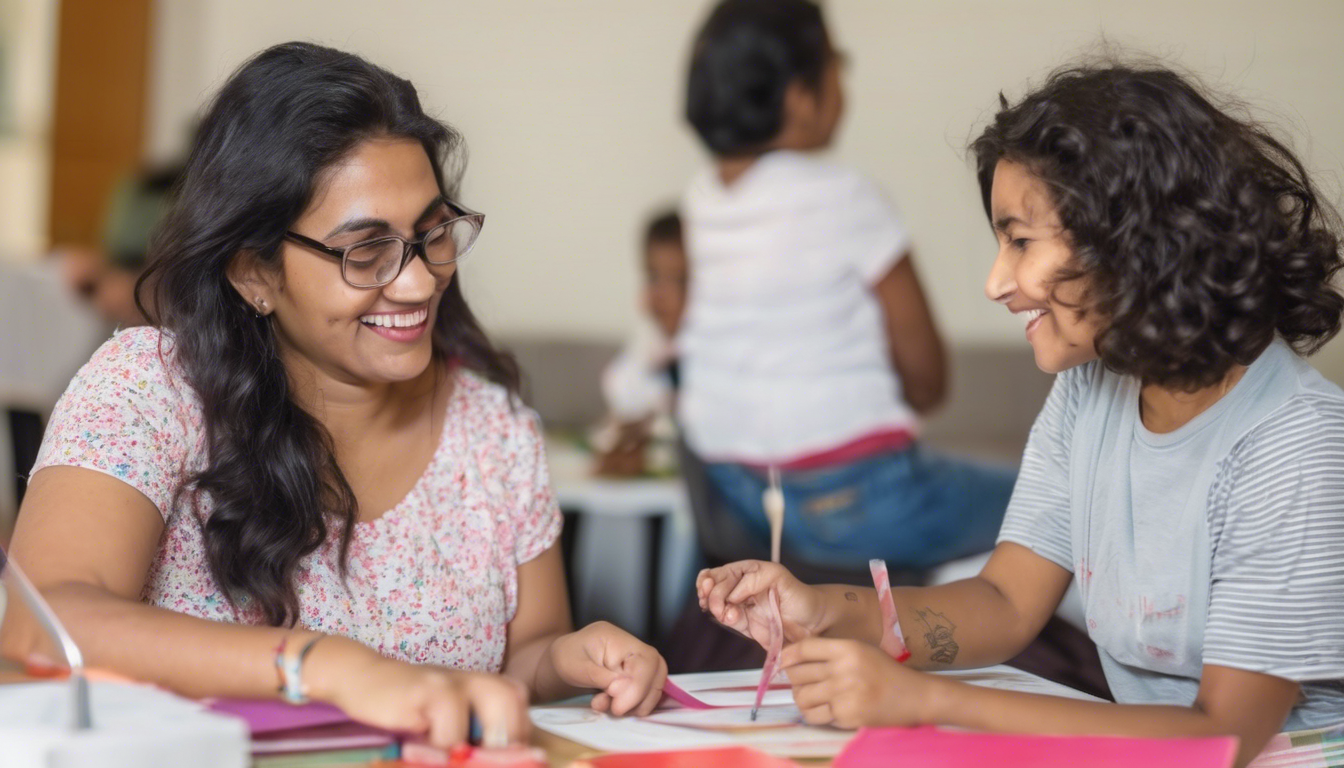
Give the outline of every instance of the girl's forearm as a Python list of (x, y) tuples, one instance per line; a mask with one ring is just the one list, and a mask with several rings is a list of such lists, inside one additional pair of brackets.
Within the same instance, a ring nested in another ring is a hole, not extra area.
[(821, 636), (833, 638), (853, 639), (874, 645), (880, 643), (882, 631), (880, 607), (874, 589), (840, 585), (821, 585), (817, 587), (823, 597), (823, 609), (820, 624)]
[[(892, 594), (905, 643), (912, 655), (906, 664), (918, 669), (937, 670), (983, 667), (1001, 663), (1019, 654), (1041, 628), (1023, 623), (1010, 602), (990, 582), (978, 577), (933, 587), (893, 588)], [(882, 625), (881, 612), (875, 590), (841, 585), (818, 586), (824, 597), (822, 636), (853, 639), (875, 645), (881, 641)]]

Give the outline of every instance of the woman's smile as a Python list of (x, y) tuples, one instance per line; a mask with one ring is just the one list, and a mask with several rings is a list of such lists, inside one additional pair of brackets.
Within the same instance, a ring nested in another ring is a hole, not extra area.
[(416, 309), (397, 312), (369, 313), (358, 318), (364, 328), (392, 341), (407, 343), (417, 341), (428, 328), (429, 309), (427, 305)]

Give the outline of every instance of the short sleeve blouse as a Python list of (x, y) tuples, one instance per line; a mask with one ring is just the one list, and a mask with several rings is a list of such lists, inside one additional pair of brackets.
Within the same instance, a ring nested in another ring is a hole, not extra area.
[[(469, 371), (457, 371), (440, 442), (424, 474), (404, 499), (378, 519), (356, 524), (344, 577), (339, 568), (338, 542), (332, 540), (301, 561), (296, 576), (302, 627), (348, 636), (394, 658), (463, 669), (498, 671), (503, 664), (507, 625), (517, 611), (518, 567), (540, 555), (558, 539), (562, 519), (549, 481), (539, 420), (502, 388)], [(162, 513), (165, 527), (141, 597), (147, 603), (211, 620), (260, 624), (260, 612), (244, 600), (233, 607), (208, 570), (200, 523), (210, 515), (209, 499), (181, 491), (193, 473), (205, 467), (207, 456), (201, 406), (174, 359), (170, 336), (150, 327), (120, 332), (101, 347), (77, 375), (55, 409), (33, 471), (57, 465), (88, 468), (116, 477), (142, 493)]]

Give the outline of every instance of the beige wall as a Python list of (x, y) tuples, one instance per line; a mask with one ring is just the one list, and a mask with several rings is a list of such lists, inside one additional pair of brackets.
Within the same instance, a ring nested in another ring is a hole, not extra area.
[[(149, 124), (151, 152), (171, 153), (197, 105), (248, 55), (269, 44), (297, 37), (357, 51), (417, 82), (427, 105), (464, 132), (472, 150), (464, 200), (490, 214), (485, 236), (465, 272), (469, 295), (493, 331), (509, 333), (553, 332), (592, 338), (619, 338), (635, 315), (636, 237), (641, 218), (654, 206), (673, 199), (702, 156), (678, 115), (688, 37), (709, 5), (699, 0), (477, 0), (368, 3), (351, 0), (160, 0), (155, 103)], [(902, 2), (891, 0), (831, 0), (827, 7), (837, 44), (850, 54), (848, 115), (835, 152), (875, 176), (893, 192), (918, 240), (919, 263), (943, 326), (954, 341), (1022, 344), (1020, 325), (982, 298), (980, 286), (993, 249), (962, 149), (974, 126), (991, 114), (999, 89), (1019, 95), (1027, 83), (1104, 35), (1111, 41), (1170, 57), (1257, 105), (1290, 135), (1337, 201), (1344, 158), (1344, 3), (1339, 0), (1098, 1), (1054, 0)], [(1320, 363), (1344, 381), (1344, 342)]]

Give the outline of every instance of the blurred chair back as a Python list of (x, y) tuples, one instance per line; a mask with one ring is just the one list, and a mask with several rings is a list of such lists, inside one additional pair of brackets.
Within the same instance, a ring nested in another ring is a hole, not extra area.
[[(678, 443), (680, 466), (695, 524), (699, 546), (709, 566), (715, 567), (734, 561), (746, 559), (769, 560), (769, 543), (752, 534), (725, 508), (724, 502), (708, 478), (703, 460), (681, 439)], [(860, 586), (872, 586), (872, 578), (866, 562), (849, 569), (818, 565), (797, 558), (785, 546), (781, 553), (781, 563), (798, 579), (809, 584), (839, 583)], [(891, 570), (889, 574), (893, 585), (915, 585), (924, 583), (926, 574), (922, 572)]]
[(66, 291), (51, 263), (13, 264), (0, 254), (0, 325), (6, 329), (0, 336), (0, 537), (9, 529), (42, 435), (42, 421), (70, 382), (72, 376), (109, 334), (106, 327)]
[(524, 376), (524, 399), (539, 415), (548, 430), (586, 430), (601, 420), (606, 412), (600, 386), (601, 373), (618, 351), (619, 346), (608, 342), (529, 336), (501, 338), (501, 346), (513, 354)]

